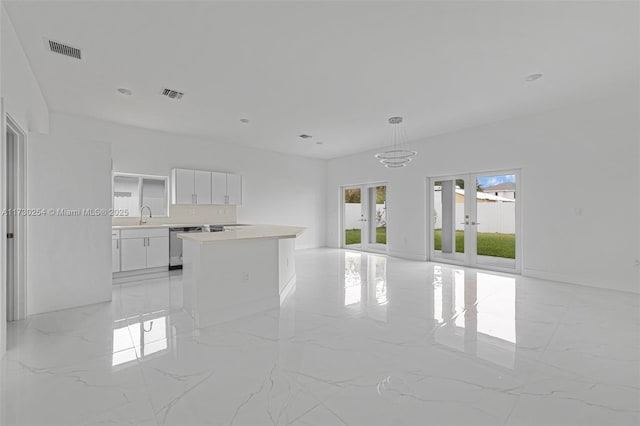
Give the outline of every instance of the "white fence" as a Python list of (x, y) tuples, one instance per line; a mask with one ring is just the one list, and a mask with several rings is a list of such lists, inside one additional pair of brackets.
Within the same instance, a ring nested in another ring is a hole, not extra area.
[[(477, 212), (478, 232), (511, 234), (515, 234), (515, 203), (508, 203), (477, 203)], [(358, 229), (362, 227), (361, 216), (361, 204), (357, 203), (346, 203), (344, 222), (345, 229)], [(464, 203), (456, 203), (456, 230), (464, 230)], [(442, 226), (442, 220), (441, 203), (435, 200), (435, 223), (434, 228), (439, 230)], [(383, 204), (376, 204), (376, 210), (381, 218), (381, 222), (386, 223), (386, 212)]]
[[(362, 209), (360, 203), (345, 203), (344, 220), (344, 229), (358, 229), (362, 227), (361, 217)], [(376, 217), (380, 217), (382, 219), (375, 225), (380, 227), (381, 223), (386, 223), (386, 212), (384, 204), (376, 204)]]
[[(494, 233), (511, 234), (515, 234), (515, 203), (477, 203), (477, 212), (478, 232)], [(455, 222), (456, 230), (464, 230), (464, 203), (456, 203), (455, 210)], [(442, 228), (442, 204), (436, 203), (434, 211), (435, 219), (434, 229), (438, 229)]]

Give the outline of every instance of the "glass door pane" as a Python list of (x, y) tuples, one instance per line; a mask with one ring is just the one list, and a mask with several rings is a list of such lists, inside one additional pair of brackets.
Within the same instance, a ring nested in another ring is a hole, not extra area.
[(454, 177), (435, 180), (431, 180), (433, 203), (432, 222), (433, 238), (432, 245), (433, 249), (432, 254), (433, 258), (446, 259), (461, 262), (465, 262), (465, 188), (465, 177)]
[(475, 206), (475, 222), (471, 221), (476, 233), (476, 264), (512, 269), (516, 269), (516, 213), (517, 175), (509, 173), (486, 175), (476, 175), (475, 182), (477, 190)]
[(364, 221), (366, 232), (366, 249), (374, 251), (385, 251), (387, 240), (387, 217), (386, 213), (387, 209), (386, 198), (386, 185), (379, 185), (377, 186), (371, 186), (366, 188), (367, 199), (366, 208), (367, 213)]
[(364, 222), (364, 217), (362, 201), (362, 191), (360, 187), (343, 188), (343, 246), (346, 248), (362, 248), (362, 230)]

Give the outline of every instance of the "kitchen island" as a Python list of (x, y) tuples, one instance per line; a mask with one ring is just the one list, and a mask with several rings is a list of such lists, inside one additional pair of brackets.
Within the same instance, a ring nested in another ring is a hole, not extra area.
[(224, 232), (210, 232), (181, 234), (177, 236), (183, 240), (183, 289), (184, 307), (194, 319), (199, 327), (204, 327), (279, 307), (281, 303), (295, 288), (296, 279), (294, 250), (296, 237), (303, 233), (305, 228), (300, 227), (269, 225), (251, 225), (247, 226), (226, 226)]

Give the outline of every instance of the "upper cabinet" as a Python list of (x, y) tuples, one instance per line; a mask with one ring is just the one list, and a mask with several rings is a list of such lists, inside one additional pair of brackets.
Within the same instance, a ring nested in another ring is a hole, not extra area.
[(216, 204), (221, 205), (226, 204), (227, 186), (227, 173), (219, 172), (212, 172), (211, 175), (212, 199), (212, 204)]
[(179, 169), (173, 169), (171, 177), (172, 181), (172, 204), (195, 204), (195, 170)]
[(185, 169), (172, 169), (172, 204), (204, 204), (227, 205), (240, 205), (242, 202), (242, 176), (228, 173)]
[(194, 170), (194, 184), (195, 204), (212, 204), (211, 194), (211, 172), (206, 171)]

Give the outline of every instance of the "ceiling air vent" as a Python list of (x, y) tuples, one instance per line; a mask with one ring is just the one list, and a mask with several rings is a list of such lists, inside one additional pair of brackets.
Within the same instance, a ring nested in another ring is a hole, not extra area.
[(165, 88), (162, 92), (162, 95), (167, 97), (171, 99), (179, 100), (185, 95), (183, 94), (185, 93), (174, 90)]
[(48, 44), (51, 52), (57, 53), (63, 55), (75, 58), (81, 60), (82, 58), (82, 54), (80, 49), (61, 43), (52, 40), (48, 40)]

